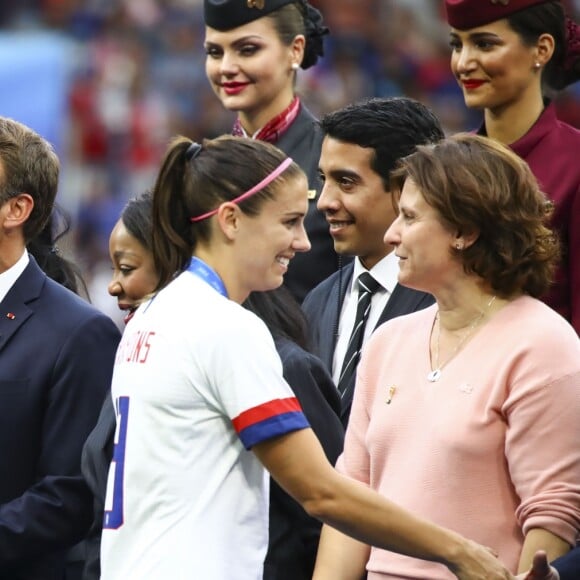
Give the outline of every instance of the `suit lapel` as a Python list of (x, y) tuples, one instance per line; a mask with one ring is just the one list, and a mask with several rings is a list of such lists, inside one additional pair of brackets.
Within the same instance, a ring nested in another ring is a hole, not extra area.
[[(331, 341), (327, 341), (328, 347), (327, 352), (325, 352), (327, 368), (332, 369), (334, 355), (337, 339), (339, 318), (343, 305), (346, 294), (349, 290), (353, 275), (354, 269), (354, 262), (351, 262), (342, 268), (342, 276), (337, 276), (337, 279), (328, 298), (330, 306), (327, 311), (327, 319), (324, 325), (325, 328), (332, 328), (333, 335)], [(341, 398), (341, 418), (346, 428), (346, 420), (349, 414), (352, 402), (356, 372), (352, 377), (352, 381), (347, 386)], [(350, 333), (351, 329), (346, 330)]]
[(32, 257), (29, 263), (0, 304), (0, 352), (34, 312), (27, 304), (36, 299), (39, 295), (46, 277), (40, 269)]
[(322, 351), (322, 358), (328, 369), (332, 369), (337, 339), (339, 319), (345, 296), (352, 278), (354, 267), (352, 262), (342, 268), (342, 275), (338, 274), (328, 297), (328, 307), (325, 311), (325, 319), (321, 327), (331, 329), (332, 337), (331, 341), (321, 341), (324, 347)]

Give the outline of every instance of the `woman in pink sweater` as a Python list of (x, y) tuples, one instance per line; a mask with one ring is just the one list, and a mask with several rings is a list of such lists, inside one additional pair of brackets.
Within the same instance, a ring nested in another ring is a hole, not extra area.
[[(494, 549), (513, 574), (529, 569), (537, 549), (545, 550), (550, 561), (567, 552), (576, 541), (580, 520), (580, 342), (570, 324), (538, 299), (548, 288), (558, 252), (558, 241), (544, 225), (550, 207), (527, 165), (501, 144), (477, 135), (458, 135), (433, 146), (422, 146), (393, 173), (392, 188), (399, 205), (399, 216), (386, 233), (385, 242), (393, 245), (400, 264), (399, 283), (434, 294), (437, 303), (431, 308), (392, 320), (377, 330), (363, 352), (358, 373), (353, 408), (339, 470), (410, 510)], [(366, 566), (369, 580), (389, 579), (440, 580), (454, 577), (442, 566), (366, 546), (324, 527), (314, 579), (359, 580)]]

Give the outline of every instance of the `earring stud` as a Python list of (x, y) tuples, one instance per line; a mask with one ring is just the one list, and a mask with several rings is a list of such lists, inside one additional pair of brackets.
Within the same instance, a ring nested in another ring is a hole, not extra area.
[(291, 65), (291, 69), (295, 71), (297, 71), (299, 67), (299, 64), (295, 62), (294, 61)]
[(534, 68), (536, 69), (540, 69), (541, 67), (541, 63), (539, 62), (535, 62), (534, 64)]

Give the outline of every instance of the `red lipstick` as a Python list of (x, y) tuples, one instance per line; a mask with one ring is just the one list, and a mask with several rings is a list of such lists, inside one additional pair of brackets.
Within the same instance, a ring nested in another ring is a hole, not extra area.
[(227, 95), (236, 95), (240, 93), (247, 87), (249, 83), (230, 82), (226, 83), (222, 83), (222, 88)]
[(470, 79), (469, 80), (465, 80), (461, 81), (463, 86), (466, 90), (473, 90), (478, 88), (484, 84), (486, 82), (482, 80)]

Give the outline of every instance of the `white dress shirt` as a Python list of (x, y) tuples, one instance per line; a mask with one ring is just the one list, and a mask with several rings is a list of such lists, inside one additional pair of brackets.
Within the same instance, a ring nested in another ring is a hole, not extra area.
[(23, 254), (19, 260), (5, 272), (0, 273), (0, 303), (1, 303), (16, 281), (25, 269), (29, 262), (29, 256), (27, 250), (25, 249)]

